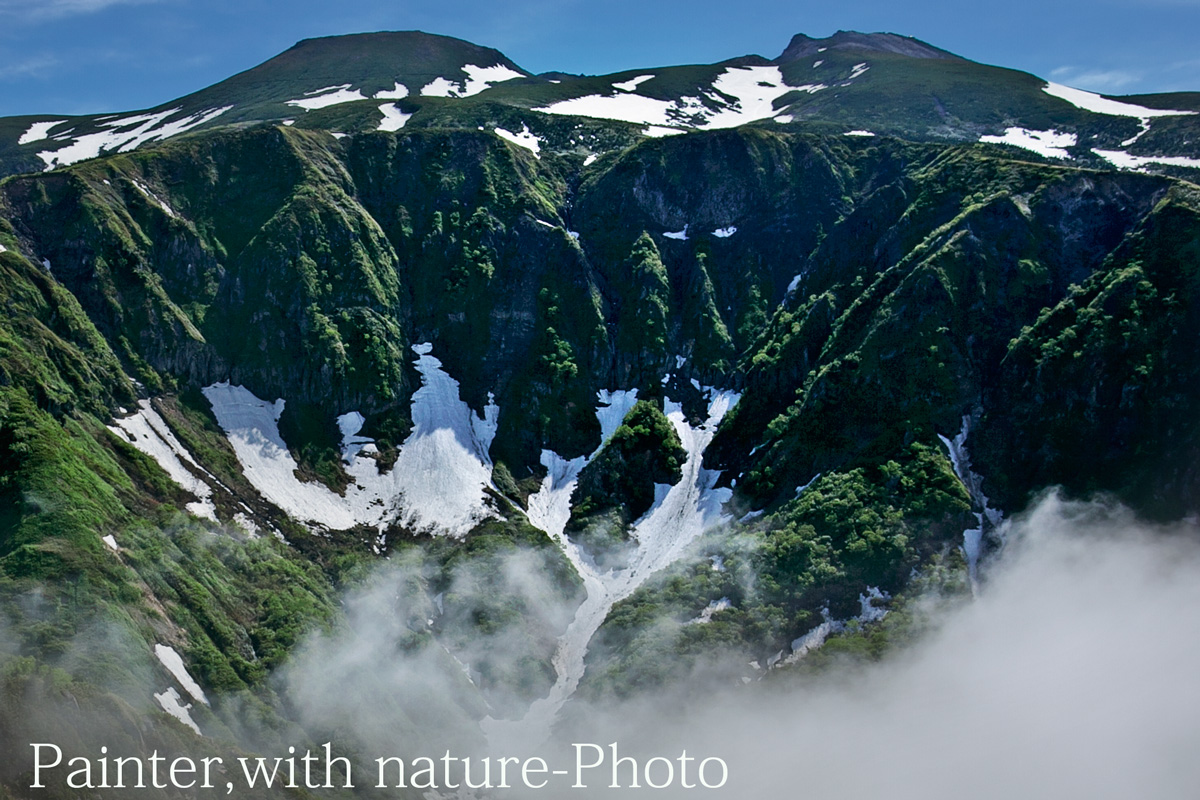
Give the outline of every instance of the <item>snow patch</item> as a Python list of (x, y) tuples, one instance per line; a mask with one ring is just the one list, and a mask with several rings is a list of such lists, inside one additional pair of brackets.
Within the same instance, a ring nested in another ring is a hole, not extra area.
[(392, 90), (382, 90), (372, 95), (373, 99), (395, 99), (393, 100), (403, 99), (409, 95), (409, 91), (407, 87), (399, 82), (395, 82)]
[(158, 659), (179, 683), (184, 690), (188, 692), (194, 699), (208, 706), (209, 702), (201, 688), (188, 672), (182, 658), (172, 647), (161, 644), (155, 644), (155, 654)]
[(782, 124), (786, 124), (790, 123), (794, 120), (794, 116), (789, 114), (780, 114), (774, 118), (776, 122)]
[(202, 735), (198, 726), (192, 719), (190, 715), (191, 704), (183, 705), (179, 694), (175, 688), (171, 687), (161, 694), (154, 694), (154, 697), (164, 711), (192, 729), (198, 735)]
[(632, 79), (622, 82), (616, 82), (611, 85), (615, 88), (627, 92), (632, 92), (641, 84), (654, 78), (654, 74), (647, 74), (638, 76)]
[(1190, 111), (1155, 109), (1105, 98), (1098, 94), (1051, 82), (1042, 88), (1045, 93), (1064, 100), (1077, 108), (1095, 113), (1117, 116), (1132, 117), (1145, 120), (1157, 117), (1195, 115), (1197, 111)]
[(308, 111), (327, 107), (348, 102), (359, 101), (369, 99), (359, 90), (350, 90), (351, 84), (344, 84), (339, 86), (329, 87), (306, 93), (304, 98), (286, 101), (286, 104), (298, 107)]
[(583, 166), (588, 166), (596, 161), (599, 157), (598, 155), (593, 153), (588, 155), (583, 162)]
[(846, 136), (867, 137), (873, 137), (877, 135), (875, 133), (868, 130), (853, 130), (852, 131), (848, 131), (842, 134)]
[(383, 118), (379, 124), (377, 130), (389, 132), (393, 132), (401, 129), (414, 114), (402, 112), (395, 103), (388, 103), (379, 105), (379, 110), (382, 114)]
[(102, 542), (115, 552), (121, 550), (113, 535), (109, 534), (102, 537)]
[(1120, 169), (1143, 169), (1146, 165), (1157, 164), (1162, 165), (1195, 168), (1200, 169), (1200, 159), (1180, 156), (1137, 156), (1121, 151), (1113, 151), (1097, 149), (1091, 151)]
[(178, 215), (168, 204), (156, 195), (147, 187), (138, 180), (133, 179), (132, 183), (137, 190), (150, 201), (162, 209), (169, 217), (177, 219)]
[(494, 132), (502, 138), (518, 146), (522, 147), (531, 151), (536, 157), (540, 159), (539, 151), (544, 141), (529, 131), (527, 124), (523, 123), (521, 132), (515, 133), (499, 127), (494, 128)]
[(970, 431), (970, 416), (964, 415), (960, 432), (951, 440), (941, 434), (937, 435), (947, 449), (954, 471), (966, 489), (976, 511), (977, 527), (963, 531), (963, 551), (968, 563), (968, 572), (973, 592), (977, 586), (977, 568), (979, 559), (982, 554), (982, 546), (985, 529), (997, 530), (1002, 522), (1002, 514), (997, 510), (990, 507), (988, 498), (982, 491), (982, 477), (971, 470), (971, 464), (965, 443)]
[(876, 587), (868, 586), (866, 593), (859, 594), (860, 612), (857, 618), (860, 622), (867, 623), (875, 622), (884, 618), (888, 612), (885, 608), (875, 605), (873, 601), (881, 601), (885, 602), (891, 599), (889, 594)]
[(685, 624), (706, 624), (710, 622), (714, 614), (721, 611), (733, 608), (733, 605), (728, 597), (723, 597), (718, 600), (712, 601), (706, 608), (701, 611), (700, 615), (689, 621)]
[(161, 141), (211, 121), (234, 106), (226, 106), (199, 112), (171, 121), (166, 121), (181, 110), (176, 108), (161, 112), (114, 119), (100, 123), (100, 127), (108, 129), (73, 138), (70, 145), (56, 150), (41, 151), (37, 155), (46, 164), (45, 171), (99, 156), (103, 152), (128, 152), (147, 142), (155, 140)]
[(729, 226), (727, 227), (719, 228), (711, 232), (713, 236), (719, 238), (726, 238), (730, 237), (737, 232), (738, 228), (735, 226)]
[(135, 448), (151, 458), (181, 487), (198, 498), (197, 502), (187, 504), (185, 509), (197, 516), (217, 521), (216, 510), (211, 500), (212, 490), (209, 484), (197, 476), (197, 472), (211, 476), (199, 466), (197, 462), (173, 434), (167, 424), (152, 406), (150, 400), (139, 400), (139, 410), (132, 415), (116, 420), (108, 429), (129, 442)]
[(688, 240), (687, 232), (689, 227), (686, 223), (682, 230), (673, 232), (664, 232), (663, 235), (666, 238), (683, 241)]
[(790, 282), (785, 291), (786, 296), (794, 293), (798, 287), (803, 277), (803, 274), (796, 274)]
[(462, 71), (467, 75), (466, 79), (454, 81), (444, 77), (438, 77), (421, 89), (421, 96), (434, 96), (460, 98), (471, 96), (486, 90), (494, 84), (525, 76), (503, 65), (484, 67), (468, 64), (462, 67)]
[(49, 131), (55, 127), (68, 121), (66, 120), (53, 120), (49, 121), (34, 122), (18, 139), (17, 144), (22, 145), (41, 141), (49, 138)]
[(1003, 136), (989, 135), (982, 135), (978, 141), (985, 143), (1004, 144), (1014, 146), (1035, 152), (1042, 156), (1063, 159), (1072, 159), (1065, 148), (1076, 146), (1078, 137), (1073, 133), (1065, 133), (1054, 130), (1039, 131), (1016, 127), (1008, 127)]
[(794, 497), (798, 498), (821, 477), (822, 473), (819, 472), (811, 478), (807, 483), (796, 488)]
[(812, 66), (814, 69), (820, 67), (824, 62), (824, 60), (818, 60), (814, 62)]
[(646, 97), (629, 90), (622, 90), (610, 95), (590, 95), (567, 99), (534, 110), (545, 113), (581, 116), (622, 121), (648, 125), (645, 135), (665, 135), (676, 126), (711, 129), (735, 127), (753, 121), (775, 116), (774, 101), (792, 91), (816, 92), (829, 88), (822, 84), (786, 85), (778, 66), (729, 67), (718, 75), (707, 89), (702, 89), (698, 96), (685, 96), (675, 100), (663, 100)]
[(296, 464), (278, 433), (278, 420), (285, 407), (283, 399), (269, 404), (243, 387), (217, 383), (203, 390), (249, 481), (262, 496), (299, 521), (341, 531), (361, 524), (379, 528), (396, 521), (412, 529), (462, 536), (495, 512), (487, 505), (485, 491), (491, 484), (491, 462), (488, 454), (496, 429), (499, 410), (491, 397), (480, 418), (459, 397), (459, 383), (444, 372), (440, 361), (431, 355), (431, 344), (413, 345), (422, 384), (412, 397), (411, 417), (414, 425), (390, 472), (380, 474), (377, 461), (369, 456), (370, 440), (358, 436), (360, 414), (352, 412), (339, 418), (347, 473), (353, 480), (342, 497), (319, 483), (303, 483), (295, 476)]
[(641, 131), (642, 135), (652, 138), (660, 138), (668, 136), (680, 135), (687, 132), (678, 128), (651, 125)]
[(854, 65), (852, 69), (851, 73), (847, 79), (847, 82), (852, 81), (864, 74), (869, 69), (869, 65), (865, 62)]

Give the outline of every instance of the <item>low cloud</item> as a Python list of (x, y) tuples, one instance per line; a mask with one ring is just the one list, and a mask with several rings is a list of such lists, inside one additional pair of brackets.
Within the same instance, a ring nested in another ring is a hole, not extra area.
[(897, 800), (990, 799), (1086, 797), (1090, 800), (1171, 799), (1192, 795), (1200, 777), (1195, 751), (1200, 741), (1200, 545), (1195, 527), (1157, 528), (1141, 524), (1122, 508), (1047, 498), (1009, 527), (1010, 545), (977, 600), (952, 613), (932, 636), (867, 668), (851, 668), (784, 688), (787, 681), (722, 692), (687, 710), (627, 707), (595, 717), (596, 742), (619, 739), (627, 749), (674, 757), (685, 747), (693, 755), (721, 755), (731, 766), (727, 797), (793, 796), (810, 800), (881, 797)]
[[(559, 750), (543, 746), (555, 766), (574, 768), (570, 742), (619, 743), (621, 753), (638, 759), (720, 756), (729, 766), (728, 784), (703, 795), (727, 797), (794, 796), (810, 800), (880, 797), (902, 800), (1061, 798), (1172, 800), (1189, 795), (1200, 781), (1200, 764), (1193, 755), (1200, 740), (1200, 636), (1200, 532), (1187, 525), (1165, 528), (1144, 525), (1119, 506), (1068, 502), (1051, 495), (1008, 526), (1009, 546), (992, 567), (979, 598), (952, 611), (923, 639), (874, 663), (801, 678), (781, 673), (749, 686), (688, 686), (622, 705), (567, 704), (568, 724), (558, 730)], [(416, 644), (411, 635), (434, 613), (405, 571), (390, 571), (348, 603), (349, 626), (341, 634), (315, 641), (300, 655), (289, 678), (289, 696), (310, 725), (356, 735), (363, 750), (438, 754), (447, 746), (462, 754), (505, 756), (485, 749), (474, 722), (486, 712), (465, 673), (434, 643)], [(588, 772), (589, 789), (608, 794), (608, 766)], [(564, 786), (536, 791), (538, 797), (581, 797), (593, 792)], [(655, 797), (693, 796), (677, 780), (673, 788), (652, 791)], [(621, 789), (623, 795), (638, 796), (647, 790)], [(515, 788), (496, 796), (523, 797)]]

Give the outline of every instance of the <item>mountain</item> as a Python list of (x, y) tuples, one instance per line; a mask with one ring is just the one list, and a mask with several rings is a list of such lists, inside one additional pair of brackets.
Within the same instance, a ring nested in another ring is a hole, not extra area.
[(1003, 554), (1005, 521), (1057, 486), (1067, 497), (1112, 497), (1149, 519), (1178, 520), (1200, 511), (1200, 200), (1196, 94), (1110, 99), (964, 59), (910, 38), (842, 32), (821, 41), (796, 35), (779, 58), (633, 70), (608, 76), (531, 75), (495, 50), (409, 31), (308, 40), (260, 66), (175, 102), (132, 114), (0, 120), (0, 521), (2, 792), (30, 797), (29, 741), (135, 753), (185, 749), (225, 758), (331, 743), (357, 765), (404, 748), (540, 740), (582, 706), (804, 673), (807, 656), (829, 636), (842, 653), (875, 655), (904, 643), (922, 591), (965, 599)]
[(414, 32), (367, 34), (307, 40), (259, 66), (199, 92), (141, 112), (78, 117), (25, 117), (0, 119), (0, 175), (66, 165), (107, 152), (124, 152), (192, 131), (258, 123), (280, 123), (343, 133), (418, 127), (500, 128), (517, 141), (562, 154), (588, 152), (571, 127), (553, 119), (562, 115), (631, 123), (621, 131), (628, 137), (732, 127), (756, 122), (765, 126), (802, 124), (806, 130), (855, 135), (891, 135), (915, 141), (987, 142), (1019, 148), (1042, 157), (1094, 167), (1152, 170), (1187, 178), (1195, 166), (1199, 100), (1191, 94), (1109, 99), (1041, 80), (1025, 73), (978, 64), (909, 37), (841, 31), (826, 40), (797, 35), (776, 60), (751, 55), (712, 65), (648, 68), (605, 76), (531, 75), (497, 51), (447, 37)]

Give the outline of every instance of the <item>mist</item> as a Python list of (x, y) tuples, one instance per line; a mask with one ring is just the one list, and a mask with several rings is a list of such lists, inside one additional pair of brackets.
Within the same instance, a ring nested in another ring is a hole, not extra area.
[[(506, 756), (530, 748), (564, 768), (574, 768), (573, 741), (619, 746), (621, 755), (638, 758), (719, 757), (728, 764), (728, 780), (721, 789), (681, 789), (679, 779), (667, 790), (603, 789), (612, 779), (609, 765), (587, 772), (588, 789), (498, 790), (495, 797), (577, 797), (594, 793), (674, 796), (933, 799), (948, 798), (1177, 798), (1191, 795), (1200, 783), (1200, 676), (1200, 530), (1188, 523), (1165, 528), (1138, 522), (1126, 509), (1099, 502), (1072, 502), (1048, 494), (1027, 513), (1005, 523), (1008, 545), (984, 570), (978, 598), (941, 614), (922, 639), (869, 665), (854, 665), (789, 679), (785, 670), (746, 686), (706, 686), (699, 703), (695, 686), (626, 704), (595, 707), (571, 700), (552, 744), (505, 742), (506, 752), (487, 752), (474, 722), (488, 711), (464, 672), (448, 672), (441, 647), (397, 648), (405, 632), (379, 623), (381, 609), (402, 607), (403, 572), (393, 571), (347, 602), (351, 624), (335, 639), (316, 640), (299, 654), (286, 682), (289, 698), (305, 711), (305, 720), (353, 735), (371, 749), (405, 747), (408, 754), (438, 755), (447, 746), (464, 755)], [(546, 618), (561, 619), (561, 610), (545, 609)], [(630, 770), (624, 769), (620, 783), (630, 786)]]

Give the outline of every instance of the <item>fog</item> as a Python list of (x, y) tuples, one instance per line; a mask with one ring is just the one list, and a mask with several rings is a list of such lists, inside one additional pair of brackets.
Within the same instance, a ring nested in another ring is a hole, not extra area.
[[(560, 726), (557, 746), (537, 753), (573, 770), (572, 742), (618, 743), (621, 754), (638, 758), (719, 757), (728, 763), (728, 781), (722, 789), (681, 789), (678, 774), (672, 787), (648, 792), (657, 797), (687, 796), (829, 798), (1089, 798), (1177, 798), (1194, 795), (1200, 776), (1200, 532), (1188, 524), (1164, 528), (1142, 524), (1116, 505), (1069, 502), (1051, 494), (1007, 525), (1008, 546), (985, 568), (978, 597), (945, 613), (921, 640), (870, 665), (839, 668), (798, 679), (781, 670), (754, 684), (712, 688), (705, 701), (659, 692), (650, 700), (592, 709), (575, 700), (568, 704), (569, 729)], [(350, 626), (336, 639), (314, 640), (297, 658), (287, 681), (289, 698), (305, 711), (306, 721), (353, 735), (365, 749), (437, 756), (448, 746), (458, 754), (499, 757), (541, 745), (513, 742), (508, 752), (485, 753), (474, 721), (486, 711), (463, 673), (446, 672), (444, 654), (425, 646), (410, 653), (395, 645), (407, 634), (379, 620), (396, 617), (398, 571), (348, 600)], [(495, 791), (499, 797), (577, 797), (592, 794), (563, 781), (559, 789)], [(605, 786), (612, 778), (608, 766), (587, 772), (588, 787)], [(676, 696), (693, 699), (681, 708)]]

